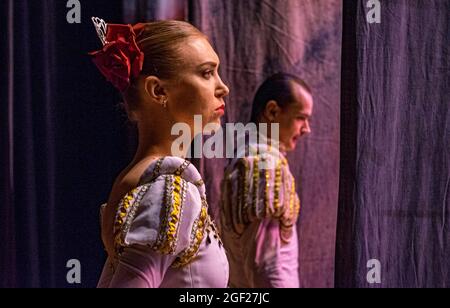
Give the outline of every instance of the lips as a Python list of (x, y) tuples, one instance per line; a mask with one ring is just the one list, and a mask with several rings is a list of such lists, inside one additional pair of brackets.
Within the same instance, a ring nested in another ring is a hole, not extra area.
[(216, 111), (225, 111), (225, 104), (222, 105), (215, 110)]

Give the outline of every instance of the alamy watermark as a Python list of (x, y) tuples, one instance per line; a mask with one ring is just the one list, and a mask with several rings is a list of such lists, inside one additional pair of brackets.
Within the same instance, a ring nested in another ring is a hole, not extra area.
[(367, 262), (367, 267), (368, 271), (366, 277), (367, 283), (372, 284), (381, 284), (381, 262), (377, 259), (372, 259)]
[[(66, 19), (69, 24), (75, 24), (73, 23), (81, 24), (81, 2), (78, 0), (67, 0), (66, 6), (69, 10), (66, 15)], [(366, 19), (369, 24), (377, 23), (377, 24), (381, 23), (381, 5), (380, 0), (367, 0), (366, 7), (371, 10), (367, 11)]]
[(75, 24), (73, 23), (80, 24), (81, 22), (81, 4), (79, 0), (68, 0), (66, 6), (70, 10), (67, 12), (66, 19), (69, 24)]
[(81, 284), (81, 263), (79, 260), (75, 259), (71, 259), (67, 261), (66, 266), (69, 269), (66, 275), (66, 279), (67, 283), (72, 284)]
[[(243, 158), (247, 156), (254, 156), (260, 153), (270, 154), (270, 158), (260, 162), (259, 167), (262, 169), (273, 169), (280, 150), (280, 130), (278, 122), (270, 124), (262, 123), (258, 125), (254, 123), (242, 124), (244, 123), (227, 123), (224, 130), (219, 124), (208, 123), (204, 127), (201, 114), (194, 116), (194, 132), (187, 123), (176, 123), (172, 128), (171, 132), (172, 136), (178, 136), (172, 144), (171, 149), (172, 156), (183, 156), (187, 153), (187, 158), (227, 158), (231, 159), (238, 158)], [(203, 136), (211, 135), (213, 136), (203, 143)], [(192, 145), (192, 152), (186, 150)]]
[(369, 24), (373, 24), (375, 23), (380, 24), (381, 22), (381, 4), (379, 0), (368, 0), (366, 6), (369, 9), (371, 9), (367, 12), (366, 19)]

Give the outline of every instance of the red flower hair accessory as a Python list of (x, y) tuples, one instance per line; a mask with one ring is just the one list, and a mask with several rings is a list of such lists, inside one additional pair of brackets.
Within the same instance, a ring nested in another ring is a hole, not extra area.
[[(92, 17), (93, 21), (100, 39), (104, 45), (101, 50), (88, 53), (93, 57), (93, 61), (104, 76), (110, 82), (121, 92), (126, 91), (130, 85), (132, 78), (137, 78), (142, 70), (144, 59), (144, 55), (139, 48), (136, 42), (136, 34), (135, 30), (131, 25), (113, 24), (106, 24), (102, 19)], [(136, 31), (139, 32), (143, 29), (139, 23), (136, 27)]]

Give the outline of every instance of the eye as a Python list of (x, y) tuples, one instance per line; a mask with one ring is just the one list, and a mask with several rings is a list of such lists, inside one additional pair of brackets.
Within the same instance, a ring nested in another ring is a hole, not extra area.
[(209, 70), (207, 72), (206, 70), (203, 74), (203, 77), (207, 79), (209, 79), (213, 76), (214, 72), (215, 71)]

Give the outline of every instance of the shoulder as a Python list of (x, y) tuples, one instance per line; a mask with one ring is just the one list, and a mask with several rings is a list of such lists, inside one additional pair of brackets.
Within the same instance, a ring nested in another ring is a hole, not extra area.
[(222, 202), (222, 220), (230, 230), (239, 235), (243, 233), (248, 224), (266, 219), (271, 219), (279, 221), (283, 228), (290, 229), (297, 219), (299, 210), (298, 198), (296, 191), (295, 180), (290, 171), (288, 163), (284, 155), (277, 151), (261, 151), (256, 154), (233, 160), (226, 170), (222, 189), (223, 193)]
[(233, 176), (237, 176), (238, 174), (250, 176), (255, 176), (257, 174), (265, 177), (267, 173), (272, 173), (282, 169), (282, 172), (291, 174), (286, 157), (282, 153), (275, 149), (271, 149), (266, 147), (255, 149), (247, 154), (246, 156), (237, 158), (231, 161), (225, 170), (225, 172), (228, 177)]
[(207, 208), (204, 184), (198, 171), (189, 161), (174, 157), (165, 157), (151, 164), (146, 170), (142, 176), (137, 187), (128, 193), (120, 202), (114, 225), (114, 232), (117, 251), (128, 245), (141, 245), (150, 246), (155, 250), (163, 254), (176, 255), (190, 245), (191, 230), (195, 228), (195, 223), (207, 213)]
[(198, 188), (201, 193), (205, 194), (204, 184), (201, 175), (193, 164), (187, 160), (177, 157), (163, 157), (151, 163), (142, 175), (139, 181), (139, 185), (143, 185), (154, 182), (157, 178), (165, 178), (165, 176), (169, 176), (178, 178), (183, 181), (190, 183)]

